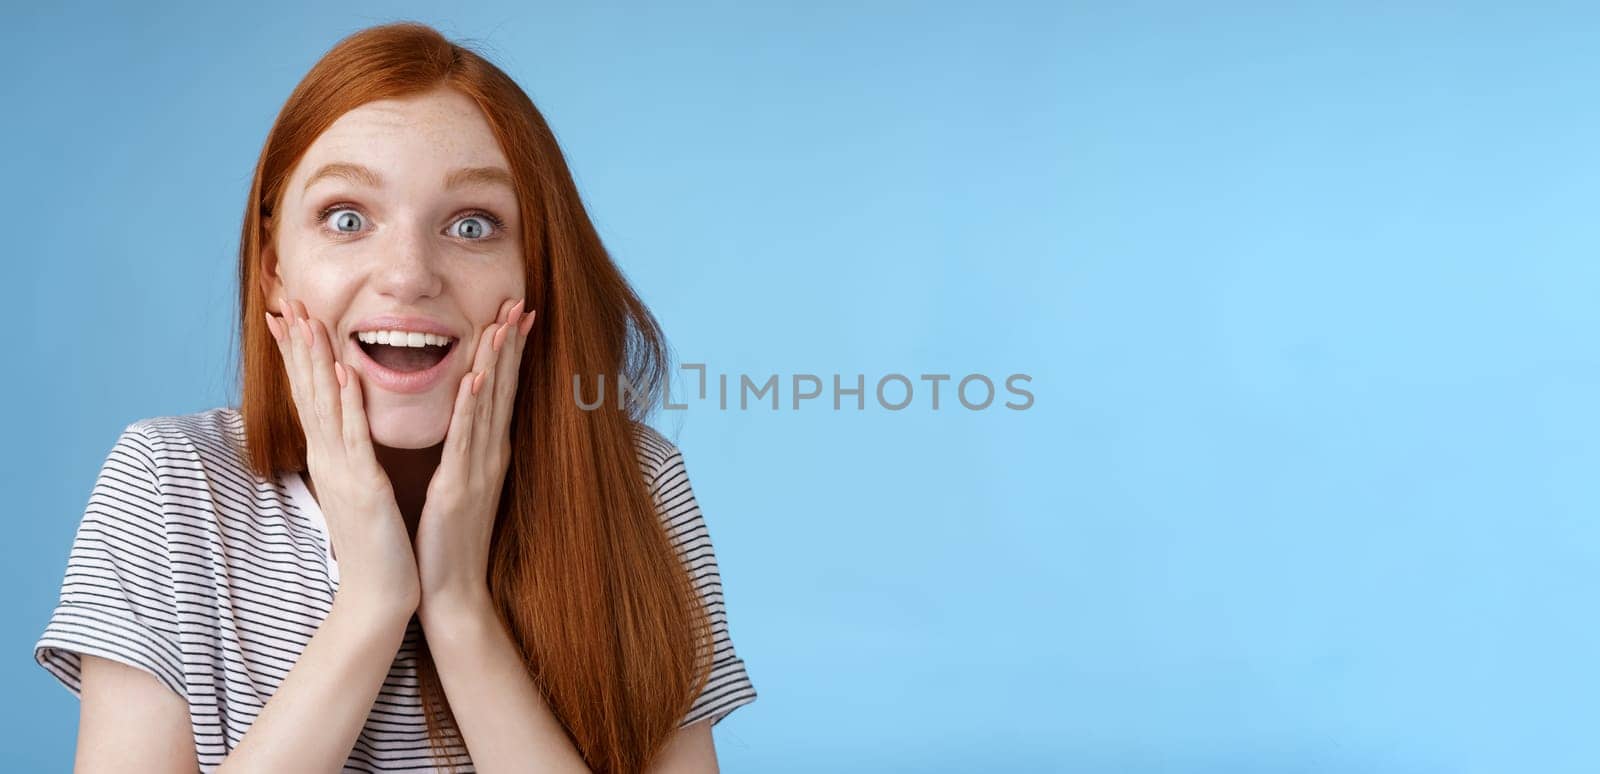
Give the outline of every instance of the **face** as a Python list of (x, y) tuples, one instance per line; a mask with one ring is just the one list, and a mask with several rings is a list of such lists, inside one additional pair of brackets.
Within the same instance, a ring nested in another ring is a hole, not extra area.
[(298, 300), (328, 329), (336, 359), (350, 368), (360, 381), (374, 443), (394, 448), (421, 449), (444, 440), (458, 386), (470, 367), (480, 329), (496, 320), (503, 302), (523, 298), (525, 290), (519, 214), (509, 166), (479, 108), (455, 91), (439, 90), (411, 98), (370, 102), (343, 115), (316, 139), (290, 175), (275, 219), (276, 237), (264, 250), (263, 288), (270, 308), (282, 315), (281, 297)]

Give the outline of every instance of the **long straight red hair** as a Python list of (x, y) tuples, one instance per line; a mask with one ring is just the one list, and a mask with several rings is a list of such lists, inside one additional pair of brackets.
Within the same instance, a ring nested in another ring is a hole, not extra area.
[[(369, 101), (410, 96), (443, 87), (460, 91), (481, 109), (511, 167), (520, 211), (528, 305), (538, 316), (525, 349), (510, 430), (512, 451), (494, 532), (487, 584), (535, 683), (592, 771), (635, 772), (645, 769), (685, 716), (710, 676), (710, 624), (687, 569), (670, 540), (640, 465), (638, 437), (667, 380), (667, 346), (658, 324), (614, 264), (590, 221), (556, 139), (532, 101), (512, 79), (485, 58), (425, 25), (406, 22), (367, 28), (341, 40), (312, 67), (281, 108), (258, 160), (243, 221), (240, 247), (241, 399), (249, 463), (263, 477), (305, 469), (305, 443), (284, 370), (262, 316), (269, 309), (261, 285), (263, 248), (272, 238), (285, 183), (310, 144), (342, 114)], [(418, 652), (419, 678), (431, 747), (439, 757), (461, 740), (425, 642)], [(574, 397), (574, 378), (626, 378), (639, 400), (606, 400), (600, 408), (584, 410)]]

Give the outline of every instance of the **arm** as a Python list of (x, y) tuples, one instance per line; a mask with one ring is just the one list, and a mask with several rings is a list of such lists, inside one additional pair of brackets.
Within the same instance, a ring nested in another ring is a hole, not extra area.
[(317, 495), (328, 521), (334, 550), (345, 558), (346, 572), (330, 612), (249, 730), (219, 768), (221, 772), (339, 771), (345, 764), (388, 674), (419, 601), (416, 568), (404, 522), (393, 496), (392, 484), (374, 456), (359, 381), (334, 362), (325, 325), (311, 319), (302, 303), (280, 299), (288, 320), (265, 316), (289, 373), (294, 402), (307, 438), (307, 467), (318, 484)]
[(343, 585), (335, 597), (334, 607), (238, 746), (225, 759), (217, 772), (340, 771), (366, 721), (404, 637), (411, 612), (402, 605), (371, 603), (372, 596), (356, 594), (352, 588)]
[[(223, 762), (218, 772), (335, 771), (342, 767), (367, 718), (402, 640), (410, 612), (388, 614), (341, 588), (332, 611), (236, 749)], [(102, 657), (85, 654), (75, 769), (80, 774), (99, 772), (195, 772), (198, 766), (187, 703), (146, 671)]]
[[(536, 760), (544, 772), (588, 772), (586, 765), (532, 680), (513, 641), (493, 611), (492, 602), (486, 592), (469, 600), (424, 606), (423, 611), (439, 610), (422, 615), (422, 624), (445, 693), (476, 770), (488, 774), (527, 771)], [(650, 774), (717, 774), (718, 770), (709, 722), (699, 722), (679, 730), (668, 742), (649, 770)]]
[(476, 771), (486, 774), (526, 771), (537, 762), (544, 772), (589, 772), (586, 764), (533, 682), (516, 647), (493, 610), (486, 590), (465, 601), (431, 603), (422, 607), (421, 622), (446, 697)]
[(86, 654), (82, 656), (80, 714), (74, 770), (80, 774), (129, 771), (190, 774), (199, 769), (187, 702), (150, 674), (134, 666), (99, 656)]

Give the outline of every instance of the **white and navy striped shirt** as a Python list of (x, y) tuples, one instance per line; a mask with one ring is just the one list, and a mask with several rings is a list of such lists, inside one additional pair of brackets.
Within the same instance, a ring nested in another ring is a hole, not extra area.
[[(265, 481), (252, 472), (245, 461), (243, 419), (236, 409), (219, 408), (199, 413), (142, 420), (127, 426), (104, 462), (70, 550), (58, 604), (35, 647), (36, 661), (80, 697), (80, 653), (108, 658), (147, 671), (187, 701), (201, 770), (212, 771), (244, 736), (330, 611), (340, 578), (323, 515), (296, 472)], [(707, 528), (692, 491), (680, 450), (658, 432), (644, 426), (638, 454), (669, 532), (708, 607), (715, 640), (714, 667), (706, 687), (679, 726), (720, 718), (757, 698), (755, 690), (729, 636), (719, 572)], [(346, 764), (346, 771), (433, 771), (416, 675), (415, 651), (421, 631), (415, 616)], [(465, 749), (454, 746), (454, 762), (471, 772)]]

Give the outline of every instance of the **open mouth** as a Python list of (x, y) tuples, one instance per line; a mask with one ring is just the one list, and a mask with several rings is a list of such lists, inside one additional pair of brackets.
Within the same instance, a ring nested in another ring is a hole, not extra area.
[(450, 353), (457, 342), (456, 338), (414, 332), (396, 331), (363, 331), (352, 334), (358, 345), (372, 361), (386, 369), (400, 373), (415, 373), (429, 370), (444, 360)]

